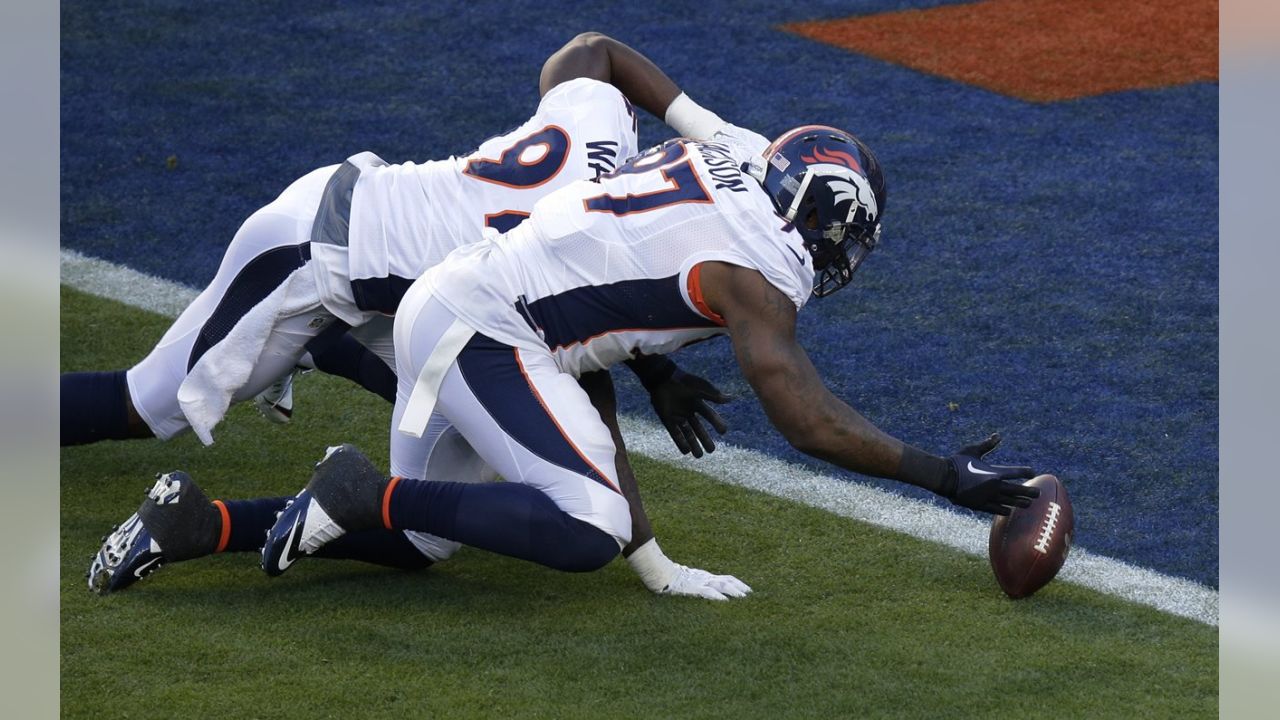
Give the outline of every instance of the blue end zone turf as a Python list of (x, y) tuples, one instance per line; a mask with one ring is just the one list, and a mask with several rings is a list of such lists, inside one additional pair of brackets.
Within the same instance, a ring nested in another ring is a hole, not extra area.
[[(580, 30), (605, 31), (647, 53), (695, 98), (731, 121), (769, 135), (808, 121), (847, 127), (869, 143), (885, 166), (889, 193), (884, 239), (851, 288), (811, 305), (801, 316), (802, 340), (834, 390), (891, 433), (934, 452), (948, 452), (998, 429), (1007, 439), (997, 457), (1061, 476), (1074, 497), (1080, 546), (1217, 586), (1217, 106), (1216, 83), (1128, 92), (1053, 104), (1032, 104), (832, 48), (776, 30), (781, 23), (850, 14), (841, 3), (811, 3), (798, 12), (774, 3), (704, 0), (695, 19), (683, 2), (586, 9), (562, 0), (464, 5), (318, 2), (290, 9), (238, 0), (218, 4), (67, 2), (62, 3), (62, 224), (64, 246), (198, 287), (209, 281), (238, 223), (304, 173), (368, 149), (391, 161), (431, 159), (471, 150), (486, 137), (522, 122), (536, 105), (538, 68), (547, 55)], [(722, 340), (682, 353), (677, 360), (740, 397), (724, 412), (734, 428), (728, 440), (801, 461), (767, 425)], [(644, 118), (641, 143), (654, 144), (671, 134), (660, 122)], [(628, 382), (623, 401), (632, 412), (648, 412), (637, 384)], [(866, 3), (859, 13), (936, 3)]]

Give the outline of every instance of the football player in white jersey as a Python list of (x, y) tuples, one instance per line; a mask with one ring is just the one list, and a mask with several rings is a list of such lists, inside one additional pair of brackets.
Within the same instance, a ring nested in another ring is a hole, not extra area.
[[(230, 401), (250, 397), (295, 363), (309, 341), (329, 325), (350, 326), (385, 362), (394, 363), (389, 320), (413, 280), (455, 248), (481, 240), (482, 228), (509, 229), (529, 215), (536, 201), (553, 190), (613, 169), (635, 151), (635, 118), (627, 99), (662, 118), (676, 93), (670, 80), (641, 54), (605, 36), (589, 32), (571, 41), (546, 61), (539, 81), (544, 96), (534, 117), (516, 130), (488, 141), (468, 157), (421, 165), (387, 165), (368, 152), (306, 176), (247, 222), (229, 250), (218, 280), (187, 310), (148, 359), (127, 373), (127, 393), (148, 431), (165, 438), (192, 425), (204, 440)], [(167, 563), (225, 551), (255, 551), (288, 497), (210, 502), (197, 485), (181, 472), (161, 476), (138, 512), (108, 536), (89, 569), (90, 588), (104, 593), (122, 589)], [(651, 394), (655, 408), (681, 451), (698, 455), (715, 447), (699, 416), (724, 433), (724, 423), (705, 402), (727, 400), (706, 381), (683, 373), (662, 355), (646, 354), (626, 359)], [(321, 554), (405, 567), (420, 567), (448, 557), (458, 545), (421, 532), (350, 533)], [(421, 467), (403, 470), (411, 478), (437, 476), (472, 482), (493, 479), (494, 472), (455, 429), (442, 428)], [(617, 428), (612, 387), (606, 372), (581, 377), (602, 422), (617, 439), (618, 459), (610, 458), (611, 475), (622, 474), (640, 523), (647, 525)], [(743, 592), (736, 580), (700, 572), (670, 591), (714, 597)], [(230, 306), (240, 311), (219, 317)]]
[[(597, 182), (577, 182), (538, 201), (529, 220), (497, 240), (460, 248), (418, 280), (405, 296), (394, 324), (399, 388), (394, 416), (390, 478), (348, 446), (330, 449), (306, 487), (278, 518), (263, 549), (263, 567), (272, 576), (352, 532), (394, 529), (424, 532), (568, 571), (598, 569), (628, 547), (627, 560), (650, 588), (661, 593), (691, 583), (708, 585), (731, 597), (746, 591), (739, 581), (690, 570), (667, 559), (649, 533), (614, 458), (619, 438), (605, 425), (579, 380), (638, 353), (662, 353), (713, 335), (728, 334), (742, 371), (773, 423), (795, 448), (847, 469), (924, 487), (970, 509), (1003, 514), (1027, 505), (1038, 492), (1016, 481), (1032, 477), (1031, 468), (992, 465), (982, 459), (999, 441), (994, 435), (949, 457), (932, 456), (886, 434), (827, 390), (795, 337), (796, 315), (812, 295), (824, 296), (847, 284), (879, 239), (886, 190), (879, 164), (865, 145), (845, 131), (825, 126), (800, 126), (769, 144), (678, 97), (666, 112), (667, 121), (685, 136), (643, 154)], [(450, 482), (448, 475), (414, 477), (442, 435), (457, 430), (509, 482), (487, 485)]]
[[(173, 324), (149, 355), (128, 371), (61, 375), (62, 445), (152, 436), (166, 440), (192, 427), (206, 445), (230, 403), (252, 398), (291, 373), (300, 360), (356, 381), (392, 401), (395, 389), (391, 318), (408, 284), (455, 248), (510, 229), (528, 216), (536, 200), (561, 187), (611, 171), (637, 151), (634, 103), (660, 116), (665, 106), (652, 92), (662, 71), (633, 49), (599, 34), (583, 34), (549, 57), (540, 79), (542, 98), (535, 115), (515, 130), (487, 140), (471, 155), (417, 164), (389, 165), (371, 153), (360, 153), (341, 165), (323, 167), (301, 178), (244, 223), (229, 246), (214, 280)], [(681, 450), (699, 455), (714, 446), (698, 419), (700, 413), (723, 433), (723, 424), (702, 400), (726, 399), (702, 380), (680, 374), (662, 358), (637, 358), (631, 365), (655, 395), (655, 405)], [(363, 347), (344, 334), (348, 327)]]

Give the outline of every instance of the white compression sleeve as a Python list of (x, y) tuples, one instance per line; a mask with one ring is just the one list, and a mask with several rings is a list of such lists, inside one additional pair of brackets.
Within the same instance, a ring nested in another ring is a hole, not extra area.
[(665, 114), (664, 121), (683, 137), (687, 137), (696, 140), (707, 140), (728, 123), (717, 115), (699, 105), (682, 92), (670, 105)]
[(669, 586), (678, 574), (678, 569), (675, 563), (666, 557), (658, 545), (654, 537), (632, 552), (626, 559), (631, 568), (641, 579), (645, 586), (653, 592), (660, 592)]

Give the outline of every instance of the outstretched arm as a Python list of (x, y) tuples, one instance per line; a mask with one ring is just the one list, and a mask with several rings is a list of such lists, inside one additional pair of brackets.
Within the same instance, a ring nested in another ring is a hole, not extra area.
[(585, 390), (602, 419), (609, 428), (616, 448), (615, 463), (620, 488), (629, 505), (632, 522), (632, 540), (622, 551), (628, 563), (650, 590), (660, 594), (685, 595), (720, 600), (745, 596), (751, 589), (736, 578), (726, 575), (714, 575), (705, 571), (680, 565), (667, 558), (658, 545), (645, 510), (636, 479), (629, 463), (624, 441), (617, 422), (615, 395), (609, 371), (603, 370), (585, 374), (579, 378), (579, 384)]
[(994, 449), (999, 437), (965, 449), (948, 459), (931, 455), (888, 435), (827, 389), (795, 336), (796, 306), (754, 270), (720, 263), (706, 263), (702, 273), (704, 296), (709, 306), (726, 320), (740, 369), (757, 394), (769, 418), (793, 447), (807, 454), (855, 472), (898, 480), (934, 491), (958, 504), (987, 512), (1007, 514), (1013, 506), (1025, 507), (1039, 491), (1011, 481), (1032, 476), (1031, 468), (996, 466), (981, 461), (981, 456)]
[(760, 399), (770, 420), (792, 446), (807, 454), (857, 472), (882, 477), (896, 477), (906, 445), (881, 430), (826, 389), (811, 361), (795, 339), (796, 306), (757, 272), (740, 267), (708, 263), (701, 272), (706, 300), (726, 321), (740, 368)]

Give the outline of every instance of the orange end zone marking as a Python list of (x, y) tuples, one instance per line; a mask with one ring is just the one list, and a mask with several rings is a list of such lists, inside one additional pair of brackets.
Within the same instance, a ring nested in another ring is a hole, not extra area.
[(224, 552), (229, 543), (231, 527), (231, 521), (228, 510), (225, 505), (221, 500), (215, 500), (211, 502), (218, 510), (220, 514), (222, 525), (218, 544), (214, 552), (219, 553)]
[(975, 3), (785, 25), (782, 29), (831, 45), (1026, 100), (1040, 102), (1058, 101), (1113, 92), (1200, 82), (1213, 82), (1218, 80), (1218, 1), (1212, 0), (987, 0)]
[(513, 353), (519, 369), (531, 391), (546, 414), (552, 421), (564, 439), (581, 459), (604, 480), (607, 486), (619, 494), (622, 494), (619, 488), (609, 476), (604, 473), (593, 463), (587, 457), (570, 438), (549, 408), (524, 368), (518, 348), (513, 348)]
[(390, 517), (390, 501), (394, 490), (401, 479), (399, 476), (392, 476), (387, 487), (384, 491), (381, 506), (382, 521), (385, 529), (393, 529)]

